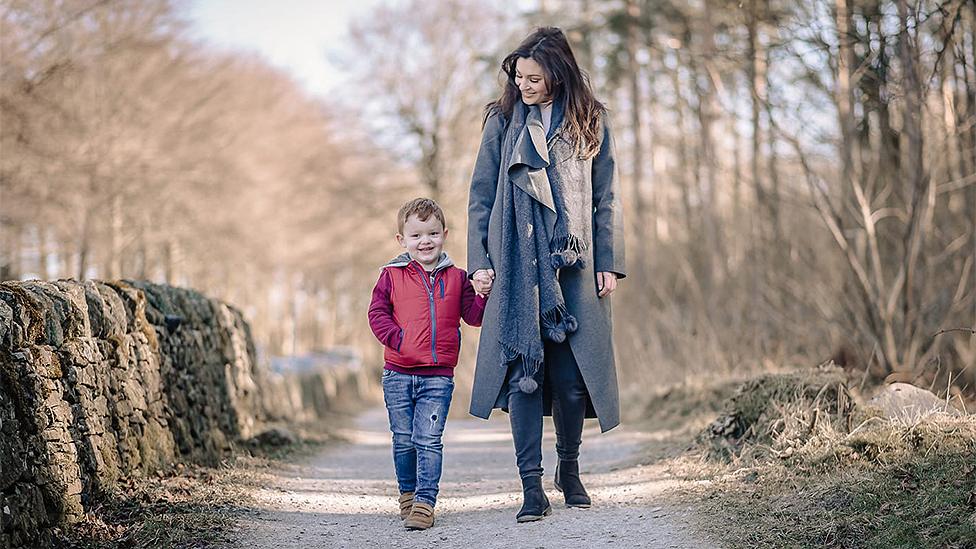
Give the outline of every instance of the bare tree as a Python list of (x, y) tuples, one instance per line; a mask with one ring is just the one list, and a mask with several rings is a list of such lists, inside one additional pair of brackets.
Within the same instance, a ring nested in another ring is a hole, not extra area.
[(497, 71), (498, 56), (497, 46), (506, 35), (503, 24), (505, 15), (489, 6), (464, 0), (452, 0), (448, 2), (424, 2), (417, 0), (394, 7), (380, 7), (352, 26), (350, 33), (351, 50), (346, 62), (359, 76), (356, 86), (381, 93), (368, 93), (357, 97), (358, 108), (383, 116), (387, 126), (395, 129), (391, 139), (380, 139), (415, 164), (422, 186), (436, 199), (446, 198), (448, 193), (457, 194), (467, 168), (466, 157), (477, 142), (483, 105), (496, 93), (489, 76)]

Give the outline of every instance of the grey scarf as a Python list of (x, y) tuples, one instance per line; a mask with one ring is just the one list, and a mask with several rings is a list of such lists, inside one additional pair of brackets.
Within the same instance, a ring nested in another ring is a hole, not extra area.
[[(504, 352), (503, 363), (506, 368), (513, 362), (520, 362), (525, 371), (518, 385), (523, 392), (532, 393), (539, 387), (535, 378), (544, 361), (543, 338), (559, 343), (578, 328), (577, 320), (568, 312), (558, 280), (558, 269), (582, 267), (582, 254), (588, 245), (581, 228), (589, 212), (583, 211), (580, 189), (568, 189), (565, 180), (550, 164), (547, 142), (539, 107), (528, 107), (520, 101), (516, 104), (503, 141), (500, 179), (503, 186), (502, 203), (502, 256), (494, 292), (500, 299), (499, 339)], [(557, 101), (553, 108), (552, 130), (557, 127), (562, 117), (562, 101)], [(583, 182), (571, 178), (578, 186)]]

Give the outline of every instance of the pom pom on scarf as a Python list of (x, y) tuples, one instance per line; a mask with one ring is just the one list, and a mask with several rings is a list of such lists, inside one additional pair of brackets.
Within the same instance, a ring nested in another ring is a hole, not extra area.
[(578, 328), (578, 322), (573, 315), (565, 314), (563, 321), (566, 333), (574, 333)]
[(580, 254), (576, 251), (572, 249), (566, 249), (562, 251), (553, 253), (550, 256), (551, 260), (551, 264), (554, 269), (559, 269), (575, 265), (580, 261)]
[(557, 325), (550, 327), (546, 328), (546, 338), (551, 341), (558, 343), (562, 343), (566, 338), (566, 332), (561, 325)]
[(569, 314), (568, 311), (562, 310), (543, 317), (542, 322), (543, 334), (546, 339), (557, 343), (561, 343), (566, 340), (568, 334), (573, 333), (578, 329), (578, 322), (573, 315)]
[(519, 389), (524, 393), (530, 394), (537, 390), (538, 384), (533, 377), (528, 375), (524, 375), (518, 382)]

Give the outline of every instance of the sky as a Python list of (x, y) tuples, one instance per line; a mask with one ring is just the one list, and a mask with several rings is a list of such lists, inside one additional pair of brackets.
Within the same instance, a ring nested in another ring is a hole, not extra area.
[(274, 65), (287, 71), (314, 96), (324, 97), (346, 77), (340, 67), (329, 60), (329, 52), (339, 52), (349, 22), (367, 13), (382, 0), (191, 0), (186, 3), (185, 14), (191, 25), (190, 34), (220, 48), (256, 52)]

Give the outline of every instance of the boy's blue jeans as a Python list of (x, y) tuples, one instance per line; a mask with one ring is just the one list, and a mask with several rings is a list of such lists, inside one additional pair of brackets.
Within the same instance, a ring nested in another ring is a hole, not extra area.
[(414, 492), (414, 501), (435, 505), (442, 468), (443, 449), (442, 436), (454, 388), (453, 378), (448, 376), (425, 376), (404, 374), (384, 369), (382, 380), (385, 401), (393, 437), (393, 457), (400, 493)]

